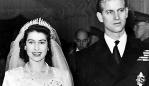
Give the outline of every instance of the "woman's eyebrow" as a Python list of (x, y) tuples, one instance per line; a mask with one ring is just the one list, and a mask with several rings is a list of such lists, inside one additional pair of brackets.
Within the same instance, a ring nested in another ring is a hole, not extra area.
[(40, 39), (42, 40), (38, 40), (41, 41), (48, 41), (45, 39)]
[(32, 39), (27, 39), (27, 41), (35, 41)]

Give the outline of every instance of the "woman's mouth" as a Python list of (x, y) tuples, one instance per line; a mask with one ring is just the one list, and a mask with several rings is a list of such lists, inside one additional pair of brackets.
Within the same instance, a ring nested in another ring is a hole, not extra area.
[(43, 52), (32, 52), (32, 54), (36, 57), (42, 56), (41, 55), (41, 53)]

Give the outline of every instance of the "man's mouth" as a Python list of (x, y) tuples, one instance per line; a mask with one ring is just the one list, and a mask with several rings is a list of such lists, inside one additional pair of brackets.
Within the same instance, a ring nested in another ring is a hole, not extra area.
[(114, 23), (114, 25), (120, 25), (121, 23), (122, 22), (118, 22)]

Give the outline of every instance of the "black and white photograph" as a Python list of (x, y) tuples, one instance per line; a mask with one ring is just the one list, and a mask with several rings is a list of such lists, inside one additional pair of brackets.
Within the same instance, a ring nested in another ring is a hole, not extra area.
[(149, 0), (0, 0), (0, 86), (149, 86)]

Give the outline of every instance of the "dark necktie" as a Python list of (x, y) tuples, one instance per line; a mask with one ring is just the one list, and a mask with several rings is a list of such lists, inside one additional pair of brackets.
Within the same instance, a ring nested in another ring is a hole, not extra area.
[(116, 40), (115, 43), (115, 45), (113, 49), (113, 56), (115, 59), (118, 65), (120, 62), (121, 58), (117, 45), (119, 44), (119, 40)]

